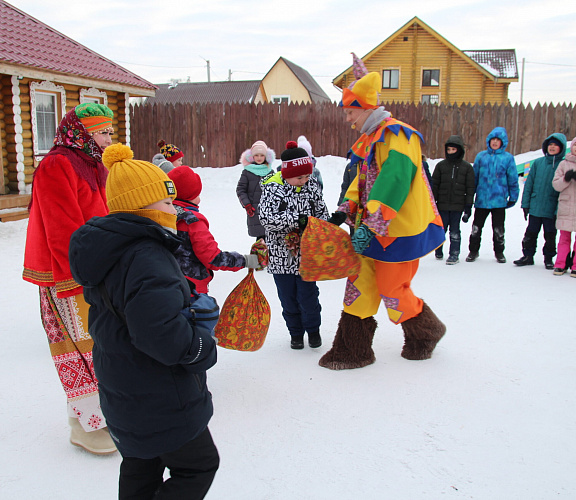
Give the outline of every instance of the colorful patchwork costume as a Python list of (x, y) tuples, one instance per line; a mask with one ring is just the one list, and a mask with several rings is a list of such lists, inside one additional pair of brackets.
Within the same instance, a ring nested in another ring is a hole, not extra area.
[(405, 345), (401, 355), (408, 359), (429, 359), (437, 342), (445, 333), (445, 327), (424, 302), (413, 294), (410, 284), (418, 268), (420, 258), (434, 250), (444, 242), (443, 224), (435, 205), (427, 178), (422, 168), (421, 151), (421, 134), (412, 127), (390, 117), (389, 113), (377, 105), (377, 90), (381, 88), (379, 73), (369, 73), (356, 82), (353, 88), (344, 90), (341, 106), (350, 109), (360, 109), (370, 113), (363, 123), (360, 138), (350, 150), (351, 163), (357, 166), (358, 174), (348, 189), (339, 211), (347, 213), (347, 223), (355, 228), (352, 240), (355, 249), (360, 255), (362, 266), (359, 274), (348, 278), (344, 302), (344, 308), (332, 349), (321, 358), (320, 365), (332, 369), (358, 368), (373, 363), (375, 359), (371, 345), (376, 326), (373, 316), (377, 313), (381, 300), (385, 304), (389, 318), (394, 324), (401, 324), (405, 334)]

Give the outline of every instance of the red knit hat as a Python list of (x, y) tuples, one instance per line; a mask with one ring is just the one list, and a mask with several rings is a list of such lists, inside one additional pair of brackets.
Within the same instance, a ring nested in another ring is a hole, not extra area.
[(177, 197), (178, 199), (191, 201), (200, 195), (202, 188), (202, 182), (200, 176), (188, 166), (182, 165), (171, 170), (167, 175), (173, 181), (177, 191)]
[(281, 167), (281, 174), (284, 179), (292, 178), (304, 175), (310, 175), (313, 170), (313, 164), (311, 159), (305, 149), (299, 147), (295, 141), (288, 141), (286, 145), (286, 150), (281, 155), (282, 164)]

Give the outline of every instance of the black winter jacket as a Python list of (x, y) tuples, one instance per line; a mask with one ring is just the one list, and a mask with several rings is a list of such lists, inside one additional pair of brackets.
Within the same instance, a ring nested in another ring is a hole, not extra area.
[[(172, 253), (180, 243), (180, 239), (149, 219), (131, 214), (111, 214), (105, 217), (94, 217), (72, 234), (69, 249), (71, 269), (75, 280), (83, 286), (85, 299), (91, 305), (89, 313), (89, 331), (94, 341), (93, 356), (95, 372), (99, 382), (100, 403), (112, 436), (122, 456), (149, 458), (177, 449), (200, 434), (206, 427), (213, 413), (211, 395), (207, 388), (205, 371), (216, 363), (216, 345), (208, 330), (201, 328), (192, 328), (180, 311), (190, 304), (190, 289)], [(125, 319), (120, 319), (106, 306), (97, 287), (103, 281), (113, 306)]]
[(474, 200), (475, 186), (475, 177), (473, 168), (470, 163), (463, 160), (464, 152), (464, 145), (460, 136), (451, 136), (446, 143), (446, 146), (450, 145), (456, 147), (458, 152), (442, 161), (437, 164), (432, 176), (432, 191), (439, 211), (458, 211), (462, 212), (467, 205), (472, 206)]

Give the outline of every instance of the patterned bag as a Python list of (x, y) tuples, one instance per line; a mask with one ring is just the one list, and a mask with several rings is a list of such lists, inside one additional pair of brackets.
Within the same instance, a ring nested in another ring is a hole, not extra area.
[(354, 251), (349, 234), (343, 229), (326, 221), (312, 217), (308, 217), (308, 222), (301, 239), (301, 259), (299, 271), (302, 279), (306, 281), (318, 281), (340, 279), (357, 274), (360, 270), (360, 262), (358, 256)]
[(220, 317), (215, 329), (215, 335), (218, 340), (218, 345), (225, 348), (243, 351), (255, 351), (261, 348), (265, 340), (269, 328), (271, 312), (269, 305), (254, 277), (254, 269), (249, 269), (248, 274), (235, 288), (226, 299), (220, 311)]

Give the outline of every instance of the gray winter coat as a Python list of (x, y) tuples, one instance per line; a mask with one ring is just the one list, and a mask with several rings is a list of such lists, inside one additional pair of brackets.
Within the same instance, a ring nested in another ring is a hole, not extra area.
[(559, 165), (556, 171), (552, 184), (555, 190), (559, 192), (556, 225), (557, 230), (576, 232), (576, 180), (573, 179), (567, 182), (564, 179), (565, 174), (568, 170), (572, 170), (576, 171), (576, 138), (572, 141), (571, 148), (571, 152)]

